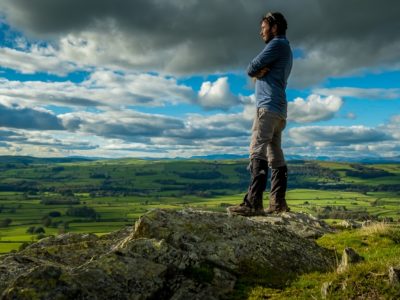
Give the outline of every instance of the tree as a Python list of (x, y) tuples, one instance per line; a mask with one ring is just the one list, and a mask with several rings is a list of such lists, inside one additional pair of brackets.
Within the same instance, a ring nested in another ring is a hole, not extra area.
[(67, 216), (82, 217), (94, 219), (96, 220), (100, 218), (100, 215), (92, 208), (85, 206), (81, 207), (72, 207), (67, 210), (66, 213)]
[(50, 211), (52, 212), (48, 213), (48, 216), (51, 217), (60, 217), (61, 215), (62, 214), (58, 211)]
[(50, 217), (46, 216), (45, 215), (42, 219), (42, 222), (43, 226), (48, 227), (50, 227), (52, 223), (52, 219)]
[(12, 219), (8, 218), (5, 219), (1, 220), (0, 221), (0, 227), (7, 227), (12, 223)]
[(43, 233), (40, 233), (35, 237), (39, 240), (46, 237), (47, 236)]
[(35, 234), (41, 234), (45, 233), (45, 231), (43, 227), (36, 227), (34, 231)]
[(26, 233), (33, 234), (35, 230), (35, 226), (31, 226), (27, 229)]
[(21, 251), (28, 247), (31, 243), (32, 242), (23, 242), (19, 247), (19, 249), (17, 250)]

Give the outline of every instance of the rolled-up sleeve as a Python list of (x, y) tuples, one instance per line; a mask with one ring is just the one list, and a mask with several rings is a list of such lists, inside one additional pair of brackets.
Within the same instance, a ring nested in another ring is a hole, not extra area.
[(247, 71), (247, 72), (250, 77), (254, 77), (259, 71), (265, 67), (270, 66), (275, 61), (279, 58), (280, 50), (280, 45), (278, 41), (276, 41), (272, 40), (272, 41), (268, 43), (264, 49), (252, 60), (248, 66)]

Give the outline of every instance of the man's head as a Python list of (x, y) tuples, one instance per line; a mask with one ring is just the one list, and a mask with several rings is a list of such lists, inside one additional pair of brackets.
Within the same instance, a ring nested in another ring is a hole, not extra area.
[(287, 22), (285, 18), (281, 13), (277, 12), (272, 13), (268, 12), (265, 16), (262, 17), (261, 24), (261, 29), (260, 34), (265, 43), (267, 43), (274, 37), (278, 35), (284, 35), (286, 34), (287, 26)]

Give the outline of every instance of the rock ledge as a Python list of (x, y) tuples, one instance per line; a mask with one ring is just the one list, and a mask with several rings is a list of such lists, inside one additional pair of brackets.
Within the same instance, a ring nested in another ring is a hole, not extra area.
[(332, 270), (334, 263), (334, 256), (332, 252), (319, 246), (312, 240), (305, 238), (312, 229), (305, 230), (303, 236), (295, 233), (304, 224), (303, 229), (315, 226), (320, 232), (329, 228), (303, 216), (298, 216), (297, 220), (304, 220), (295, 222), (296, 214), (278, 217), (229, 217), (225, 214), (187, 209), (179, 211), (156, 209), (145, 214), (136, 223), (134, 228), (127, 228), (101, 237), (91, 234), (68, 234), (46, 238), (17, 253), (0, 256), (0, 293), (3, 299), (186, 299), (219, 299), (232, 291), (237, 280), (243, 278), (265, 278), (265, 284), (272, 287), (281, 286), (296, 275), (307, 272)]

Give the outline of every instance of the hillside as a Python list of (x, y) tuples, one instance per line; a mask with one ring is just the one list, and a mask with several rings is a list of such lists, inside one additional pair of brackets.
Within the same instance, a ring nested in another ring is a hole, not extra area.
[[(141, 215), (152, 208), (166, 208), (179, 209), (190, 207), (222, 212), (226, 207), (240, 202), (249, 182), (249, 175), (246, 169), (247, 160), (232, 160), (214, 161), (210, 160), (154, 161), (127, 159), (71, 162), (37, 161), (20, 160), (16, 157), (14, 162), (0, 163), (0, 253), (16, 250), (25, 245), (44, 237), (67, 232), (104, 234), (121, 228), (135, 221)], [(313, 161), (298, 161), (289, 161), (289, 190), (287, 194), (288, 202), (294, 212), (306, 212), (332, 223), (340, 223), (342, 219), (365, 220), (399, 220), (399, 201), (400, 164), (362, 164)], [(268, 193), (265, 193), (265, 203), (268, 203)]]
[[(0, 191), (41, 192), (62, 192), (67, 190), (76, 193), (105, 193), (109, 194), (177, 196), (198, 194), (215, 195), (240, 193), (246, 188), (249, 180), (249, 175), (246, 169), (249, 160), (223, 160), (219, 161), (201, 160), (191, 160), (153, 161), (130, 159), (119, 159), (111, 160), (59, 162), (60, 159), (34, 159), (26, 157), (12, 160), (8, 157), (5, 163), (0, 158)], [(350, 190), (360, 192), (383, 191), (400, 191), (400, 164), (375, 164), (341, 163), (297, 160), (289, 162), (289, 188)]]

